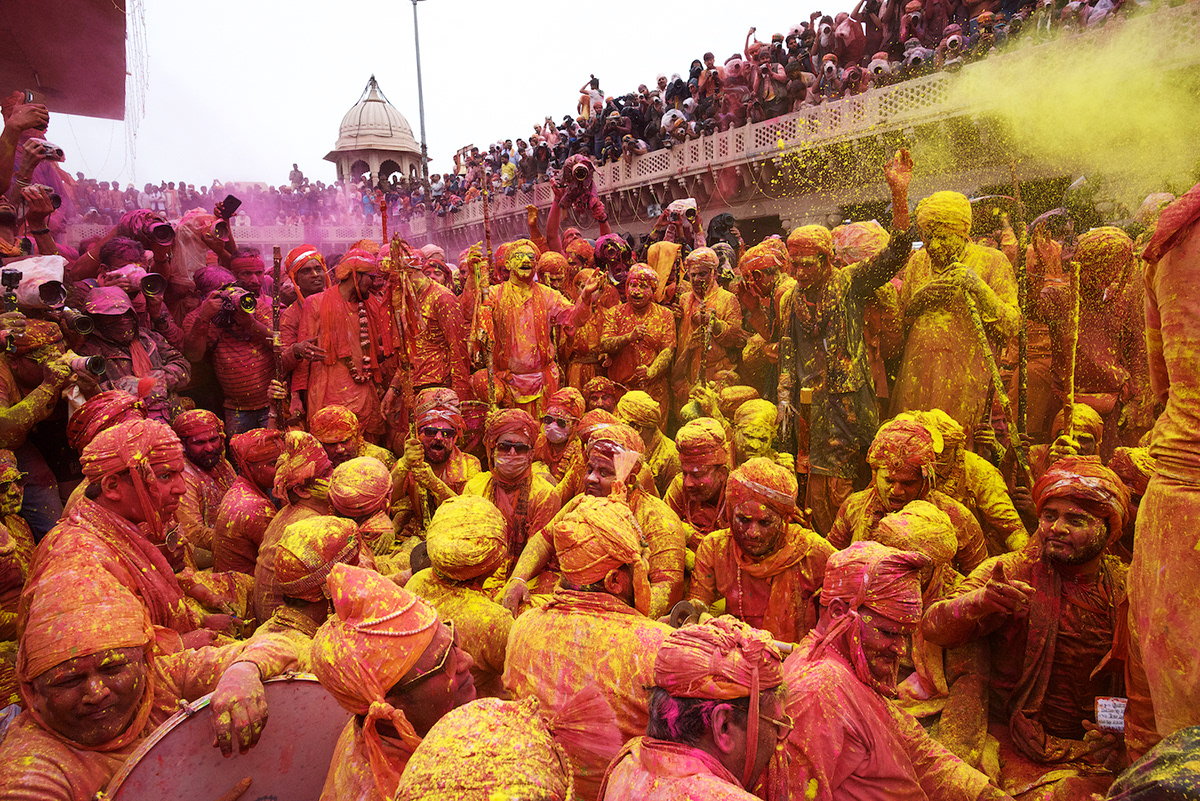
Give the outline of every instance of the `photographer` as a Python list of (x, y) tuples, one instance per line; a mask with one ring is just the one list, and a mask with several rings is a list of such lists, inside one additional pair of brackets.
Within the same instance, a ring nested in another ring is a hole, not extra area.
[(262, 294), (264, 271), (263, 261), (255, 249), (243, 249), (236, 253), (231, 264), (236, 283), (216, 290), (185, 320), (184, 355), (192, 362), (210, 361), (224, 393), (225, 427), (230, 436), (266, 426), (269, 409), (268, 386), (274, 373), (273, 336), (270, 326), (272, 307), (270, 299)]
[[(23, 249), (23, 238), (19, 236), (22, 227), (26, 238), (30, 239), (36, 248), (36, 253), (40, 255), (53, 255), (58, 253), (57, 245), (50, 233), (48, 218), (55, 210), (47, 187), (35, 185), (22, 188), (16, 205), (4, 196), (0, 196), (0, 257), (6, 262), (32, 255)], [(20, 217), (20, 206), (24, 206), (24, 219)]]
[(115, 237), (125, 237), (135, 241), (153, 254), (153, 262), (148, 271), (169, 277), (172, 252), (175, 244), (175, 228), (159, 214), (143, 208), (125, 213), (118, 224), (103, 237), (91, 244), (86, 252), (82, 254), (69, 266), (68, 275), (75, 282), (96, 277), (101, 268), (100, 250)]
[(0, 140), (0, 194), (7, 194), (13, 182), (13, 175), (16, 164), (16, 156), (22, 140), (31, 130), (35, 135), (48, 127), (49, 113), (44, 105), (26, 102), (23, 93), (13, 92), (0, 106), (3, 112), (4, 125)]
[(713, 53), (708, 52), (704, 54), (704, 70), (699, 74), (698, 85), (701, 98), (715, 98), (723, 85), (725, 78), (724, 68), (715, 65), (715, 57)]

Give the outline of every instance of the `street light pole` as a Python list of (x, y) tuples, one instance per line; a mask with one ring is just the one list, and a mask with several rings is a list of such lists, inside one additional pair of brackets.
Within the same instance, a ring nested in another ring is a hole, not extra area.
[(417, 7), (418, 0), (412, 0), (414, 23), (414, 36), (418, 90), (422, 179), (425, 192), (426, 222), (426, 243), (432, 243), (432, 228), (433, 218), (431, 206), (432, 200), (430, 188), (425, 123), (425, 112), (424, 107)]

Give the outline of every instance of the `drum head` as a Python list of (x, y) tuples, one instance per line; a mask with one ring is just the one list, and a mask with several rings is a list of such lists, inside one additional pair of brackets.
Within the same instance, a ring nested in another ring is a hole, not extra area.
[(312, 675), (296, 674), (263, 682), (270, 717), (257, 745), (243, 756), (236, 751), (227, 759), (212, 743), (210, 696), (205, 696), (161, 724), (117, 772), (107, 788), (106, 797), (112, 801), (215, 801), (248, 776), (253, 782), (238, 801), (317, 801), (321, 793), (339, 736), (350, 716)]

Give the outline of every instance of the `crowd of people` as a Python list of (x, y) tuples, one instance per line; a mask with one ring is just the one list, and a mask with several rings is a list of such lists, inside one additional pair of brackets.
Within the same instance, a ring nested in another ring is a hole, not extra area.
[[(18, 94), (4, 100), (0, 155), (0, 290), (0, 704), (0, 799), (92, 799), (181, 703), (209, 693), (214, 744), (226, 755), (272, 736), (262, 681), (295, 670), (311, 672), (347, 714), (320, 796), (324, 799), (1019, 799), (1161, 798), (1195, 784), (1200, 697), (1196, 520), (1200, 445), (1196, 351), (1200, 192), (1150, 195), (1132, 220), (1112, 221), (1074, 203), (1027, 222), (1015, 201), (995, 231), (972, 228), (979, 207), (955, 191), (909, 199), (913, 157), (902, 148), (880, 171), (890, 190), (890, 219), (807, 226), (748, 244), (730, 214), (703, 219), (693, 199), (672, 201), (643, 242), (614, 232), (585, 153), (568, 157), (546, 220), (531, 210), (528, 237), (449, 255), (437, 245), (363, 240), (336, 254), (302, 243), (275, 261), (236, 243), (239, 209), (210, 186), (211, 208), (173, 211), (149, 191), (131, 207), (111, 206), (109, 230), (84, 242), (66, 242), (51, 188), (64, 179), (45, 140), (50, 112)], [(567, 207), (596, 221), (596, 239), (560, 224)]]

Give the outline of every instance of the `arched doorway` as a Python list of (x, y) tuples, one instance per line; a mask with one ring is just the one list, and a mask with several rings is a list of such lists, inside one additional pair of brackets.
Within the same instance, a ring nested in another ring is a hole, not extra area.
[(398, 182), (404, 180), (404, 172), (401, 166), (394, 160), (389, 159), (382, 162), (380, 169), (380, 175), (386, 184), (390, 185), (394, 180)]
[(360, 159), (353, 162), (350, 168), (350, 178), (351, 182), (357, 183), (363, 176), (369, 172), (369, 165), (364, 161)]

